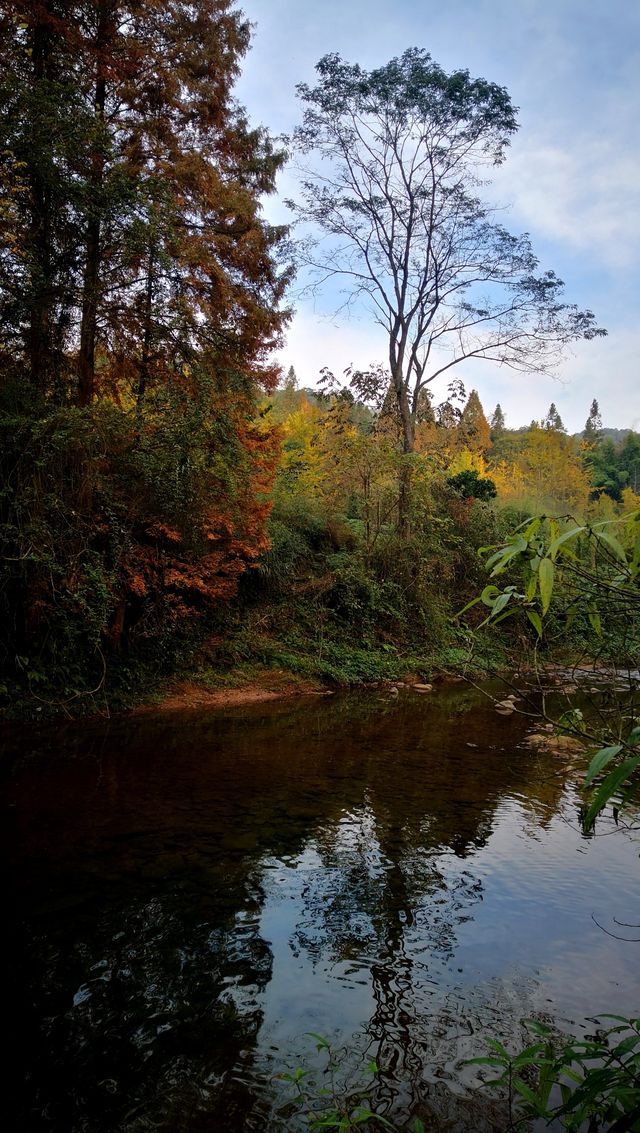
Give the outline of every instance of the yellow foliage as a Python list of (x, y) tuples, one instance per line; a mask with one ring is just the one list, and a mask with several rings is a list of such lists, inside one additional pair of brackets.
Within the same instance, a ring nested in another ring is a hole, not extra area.
[(623, 513), (629, 512), (640, 511), (640, 495), (631, 488), (627, 488), (623, 489), (621, 496), (622, 507)]
[(576, 452), (570, 438), (555, 430), (535, 427), (529, 430), (524, 446), (511, 462), (503, 462), (488, 470), (488, 475), (496, 482), (499, 498), (505, 502), (525, 501), (537, 510), (551, 509), (556, 510), (583, 511), (587, 504), (590, 488), (588, 477), (582, 466), (580, 453)]
[(448, 468), (449, 475), (454, 476), (464, 471), (473, 471), (477, 472), (479, 476), (484, 478), (492, 474), (488, 472), (486, 459), (481, 451), (472, 451), (468, 448), (464, 448), (455, 454)]

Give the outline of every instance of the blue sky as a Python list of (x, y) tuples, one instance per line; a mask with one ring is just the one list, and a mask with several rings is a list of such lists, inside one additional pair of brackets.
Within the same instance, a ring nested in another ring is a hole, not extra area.
[[(510, 207), (504, 221), (513, 231), (529, 231), (542, 269), (551, 268), (566, 282), (566, 299), (593, 310), (609, 337), (579, 344), (559, 368), (557, 379), (518, 375), (482, 362), (463, 364), (458, 371), (468, 389), (477, 388), (487, 413), (500, 401), (511, 427), (542, 417), (553, 400), (570, 431), (582, 429), (593, 397), (598, 398), (605, 426), (640, 428), (640, 0), (402, 0), (328, 0), (310, 5), (302, 0), (244, 0), (241, 7), (255, 25), (253, 43), (236, 90), (252, 121), (264, 124), (274, 134), (289, 132), (300, 118), (294, 84), (314, 81), (314, 64), (331, 50), (368, 68), (383, 64), (410, 46), (424, 47), (445, 70), (461, 68), (506, 86), (519, 112), (520, 129), (506, 162), (494, 177), (493, 200)], [(314, 385), (323, 365), (340, 372), (350, 363), (362, 367), (386, 357), (385, 340), (369, 316), (335, 317), (336, 298), (328, 292), (314, 302), (292, 299), (297, 309), (280, 361), (287, 367), (293, 363), (302, 385)], [(273, 200), (266, 205), (267, 216), (280, 221), (289, 218), (283, 203)], [(293, 172), (281, 175), (282, 193), (292, 194)], [(445, 392), (436, 388), (437, 401)]]

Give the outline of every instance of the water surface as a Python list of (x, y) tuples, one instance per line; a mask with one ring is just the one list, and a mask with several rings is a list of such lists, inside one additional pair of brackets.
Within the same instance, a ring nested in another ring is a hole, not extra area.
[(638, 845), (629, 834), (603, 824), (600, 837), (584, 838), (578, 829), (577, 769), (522, 745), (529, 723), (519, 716), (499, 717), (485, 698), (459, 685), (426, 697), (404, 690), (397, 701), (374, 693), (219, 712), (196, 711), (49, 728), (16, 736), (24, 755), (8, 765), (2, 787), (11, 1010), (8, 1032), (15, 1062), (5, 1103), (12, 1129), (48, 1133), (203, 1132), (298, 1128), (279, 1072), (317, 1063), (309, 1030), (326, 1036), (340, 1053), (339, 1088), (367, 1080), (363, 1069), (373, 1057), (382, 1070), (374, 1083), (376, 1105), (400, 1127), (418, 1114), (436, 1131), (504, 1129), (501, 1106), (473, 1094), (474, 1072), (462, 1060), (482, 1053), (486, 1033), (515, 1044), (524, 1038), (521, 1020), (533, 1015), (577, 1031), (599, 1010), (630, 1014), (640, 1006), (639, 947), (607, 936), (617, 920), (638, 921)]

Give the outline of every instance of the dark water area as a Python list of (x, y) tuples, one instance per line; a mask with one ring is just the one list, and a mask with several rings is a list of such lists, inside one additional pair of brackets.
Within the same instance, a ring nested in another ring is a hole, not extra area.
[(596, 838), (579, 833), (578, 768), (522, 744), (530, 722), (519, 716), (499, 717), (483, 696), (460, 685), (424, 696), (404, 690), (397, 700), (371, 693), (227, 711), (151, 715), (15, 733), (9, 744), (23, 749), (19, 760), (7, 753), (1, 783), (5, 966), (11, 1064), (4, 1098), (5, 1128), (32, 1133), (194, 1133), (305, 1128), (287, 1105), (291, 1090), (277, 1074), (318, 1064), (310, 1031), (325, 1035), (339, 1053), (339, 1088), (363, 1082), (366, 1063), (377, 1060), (374, 1105), (401, 1129), (418, 1115), (432, 1131), (499, 1130), (507, 1124), (501, 1104), (474, 1092), (478, 1074), (462, 1060), (482, 1054), (487, 1034), (514, 1045), (527, 1039), (521, 1021), (532, 1015), (581, 1034), (585, 1017), (604, 1011), (632, 1014), (640, 1008), (640, 946), (611, 938), (616, 920), (638, 922), (639, 837), (603, 823)]

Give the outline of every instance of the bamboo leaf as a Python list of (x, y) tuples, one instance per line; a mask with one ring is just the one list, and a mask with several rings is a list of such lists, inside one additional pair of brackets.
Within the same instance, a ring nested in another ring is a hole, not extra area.
[(554, 565), (550, 558), (543, 558), (540, 563), (539, 570), (539, 583), (542, 608), (543, 613), (546, 613), (549, 607), (553, 591), (554, 575)]
[(598, 814), (621, 786), (640, 765), (640, 756), (625, 761), (611, 772), (604, 780), (589, 806), (585, 815), (584, 824), (587, 829), (591, 827)]
[(584, 782), (585, 787), (589, 786), (610, 760), (622, 750), (621, 744), (604, 748), (595, 753), (589, 765)]
[(571, 539), (575, 538), (582, 532), (586, 530), (586, 527), (581, 526), (566, 531), (561, 535), (553, 540), (550, 544), (548, 550), (548, 555), (554, 560), (560, 548)]
[(594, 529), (593, 533), (595, 537), (606, 545), (615, 555), (619, 560), (626, 563), (626, 555), (624, 550), (618, 539), (609, 532), (604, 530), (598, 530)]
[(514, 1077), (512, 1083), (515, 1090), (538, 1112), (538, 1100), (530, 1087), (519, 1077)]
[(587, 612), (589, 621), (597, 636), (602, 636), (602, 626), (599, 611), (594, 607), (590, 607)]
[(543, 633), (542, 625), (542, 621), (539, 614), (535, 611), (527, 608), (526, 613), (529, 620), (536, 630), (539, 637), (541, 638)]

